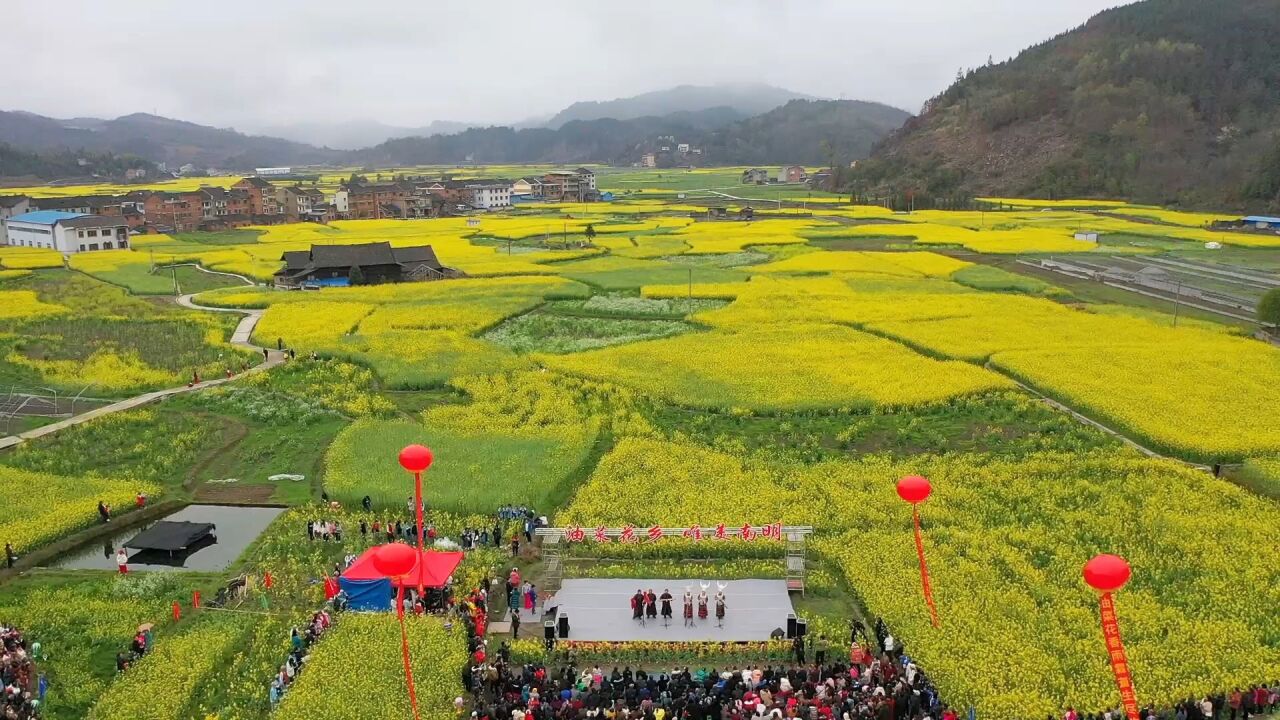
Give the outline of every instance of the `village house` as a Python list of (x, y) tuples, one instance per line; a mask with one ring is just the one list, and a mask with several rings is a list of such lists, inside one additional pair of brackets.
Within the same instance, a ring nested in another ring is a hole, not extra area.
[(763, 168), (752, 168), (743, 171), (741, 179), (742, 184), (766, 184), (770, 181), (769, 171)]
[(507, 180), (471, 180), (466, 182), (465, 186), (470, 193), (469, 204), (473, 207), (480, 209), (491, 209), (507, 207), (511, 207), (512, 183)]
[(278, 287), (294, 288), (306, 286), (339, 287), (353, 284), (352, 275), (357, 274), (356, 283), (373, 284), (431, 280), (462, 276), (459, 271), (443, 266), (437, 258), (431, 246), (393, 247), (387, 242), (348, 245), (312, 245), (310, 250), (284, 252), (280, 259), (286, 264), (273, 276)]
[(204, 218), (204, 206), (207, 196), (203, 191), (191, 191), (182, 193), (154, 192), (147, 196), (143, 205), (148, 225), (161, 232), (189, 232), (199, 230)]
[(347, 207), (346, 216), (351, 219), (367, 219), (402, 218), (407, 216), (407, 206), (414, 191), (413, 185), (407, 182), (367, 183), (357, 181), (343, 183), (342, 188), (345, 193), (344, 203)]
[(82, 213), (42, 210), (16, 215), (5, 220), (8, 245), (51, 249), (67, 255), (81, 252), (129, 248), (129, 228), (123, 219)]
[(30, 197), (19, 195), (14, 196), (0, 196), (0, 244), (8, 244), (6, 225), (8, 218), (30, 212)]
[(512, 203), (525, 201), (540, 200), (544, 198), (544, 184), (541, 178), (534, 176), (528, 176), (516, 180), (512, 185)]
[(597, 199), (595, 172), (587, 168), (580, 167), (573, 171), (553, 171), (545, 174), (542, 179), (543, 183), (543, 195), (547, 200), (555, 202), (579, 202)]
[(790, 183), (798, 183), (803, 182), (808, 178), (804, 167), (796, 165), (784, 166), (779, 169), (777, 177), (777, 182)]
[(245, 191), (249, 193), (252, 215), (256, 216), (284, 214), (276, 197), (275, 187), (272, 183), (260, 177), (250, 176), (242, 179), (233, 185), (231, 189)]

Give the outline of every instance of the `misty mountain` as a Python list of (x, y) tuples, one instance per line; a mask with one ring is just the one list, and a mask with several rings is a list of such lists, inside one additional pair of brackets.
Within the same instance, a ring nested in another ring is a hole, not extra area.
[(855, 187), (873, 192), (904, 192), (944, 197), (972, 195), (1127, 198), (1145, 202), (1220, 206), (1268, 203), (1280, 207), (1280, 23), (1278, 0), (1148, 0), (1099, 13), (1082, 26), (1025, 51), (1010, 61), (972, 70), (927, 104), (923, 113), (892, 136), (858, 170)]
[(232, 130), (220, 129), (143, 113), (137, 113), (109, 120), (86, 118), (59, 120), (25, 112), (0, 112), (0, 141), (18, 150), (45, 154), (60, 151), (78, 151), (137, 156), (152, 162), (163, 162), (174, 168), (190, 162), (200, 167), (218, 167), (232, 169), (248, 169), (257, 166), (307, 164), (339, 161), (344, 153), (277, 138), (247, 135)]
[(847, 100), (793, 100), (782, 106), (733, 124), (707, 138), (705, 152), (718, 163), (755, 165), (788, 162), (810, 165), (836, 165), (868, 156), (875, 144), (903, 125), (912, 115), (903, 110), (879, 103)]
[(277, 137), (317, 146), (345, 150), (354, 150), (379, 144), (393, 138), (416, 136), (427, 137), (436, 135), (457, 133), (482, 124), (450, 121), (434, 121), (421, 127), (411, 127), (391, 125), (371, 120), (354, 120), (345, 122), (328, 123), (320, 122), (308, 122), (258, 127), (253, 127), (252, 131), (263, 135)]
[(592, 101), (576, 102), (553, 116), (546, 124), (547, 128), (557, 129), (574, 120), (595, 120), (609, 118), (617, 120), (627, 120), (645, 117), (660, 117), (679, 112), (695, 112), (717, 107), (732, 108), (745, 117), (763, 113), (795, 99), (817, 99), (810, 96), (760, 83), (737, 83), (706, 86), (683, 85), (671, 88), (608, 101)]
[[(596, 162), (622, 164), (636, 163), (643, 154), (684, 142), (704, 150), (700, 155), (677, 158), (665, 155), (666, 163), (711, 165), (844, 162), (866, 156), (871, 147), (910, 117), (907, 112), (881, 104), (852, 101), (821, 101), (795, 100), (762, 115), (738, 120), (730, 119), (742, 113), (731, 108), (718, 107), (624, 120), (610, 118), (570, 121), (557, 129), (541, 128), (516, 129), (508, 127), (471, 128), (461, 133), (424, 138), (399, 138), (355, 154), (360, 163), (375, 165), (458, 163), (469, 161), (489, 164), (512, 163), (575, 163)], [(674, 141), (658, 141), (659, 137), (675, 137)]]

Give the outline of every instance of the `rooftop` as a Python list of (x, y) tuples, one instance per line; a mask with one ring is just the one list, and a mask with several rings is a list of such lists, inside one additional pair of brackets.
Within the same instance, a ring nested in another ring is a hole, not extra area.
[(85, 213), (80, 213), (46, 210), (25, 213), (11, 217), (9, 222), (21, 222), (46, 225), (54, 225), (61, 221), (69, 220), (80, 217), (87, 217)]
[(1261, 222), (1264, 223), (1280, 223), (1280, 217), (1256, 216), (1248, 216), (1242, 219), (1246, 222), (1255, 223)]

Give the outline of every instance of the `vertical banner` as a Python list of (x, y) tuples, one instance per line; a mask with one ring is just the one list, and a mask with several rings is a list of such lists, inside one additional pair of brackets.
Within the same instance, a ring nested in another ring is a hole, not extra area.
[(1101, 595), (1100, 601), (1102, 629), (1113, 672), (1121, 697), (1126, 716), (1130, 720), (1140, 720), (1139, 709), (1130, 669), (1122, 641), (1112, 595), (1109, 591)]
[(940, 626), (939, 618), (933, 594), (930, 578), (928, 572), (922, 538), (918, 505), (913, 505), (914, 538), (918, 556), (924, 598), (929, 612), (932, 625), (936, 628)]
[(396, 611), (400, 627), (402, 646), (402, 659), (405, 675), (406, 683), (414, 719), (420, 718), (418, 708), (415, 683), (412, 672), (403, 603), (404, 597), (404, 577), (396, 578), (399, 583), (396, 600)]

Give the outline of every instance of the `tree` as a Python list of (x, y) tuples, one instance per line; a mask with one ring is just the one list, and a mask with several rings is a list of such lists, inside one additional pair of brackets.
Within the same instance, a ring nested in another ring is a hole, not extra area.
[(594, 228), (593, 224), (588, 224), (585, 229), (585, 235), (588, 241), (588, 242), (592, 242), (596, 235), (596, 231)]
[(360, 267), (358, 266), (352, 266), (349, 272), (349, 284), (353, 286), (365, 284), (365, 278)]
[(1274, 288), (1264, 294), (1259, 303), (1257, 309), (1257, 317), (1259, 322), (1265, 325), (1269, 325), (1275, 327), (1280, 325), (1280, 288)]

